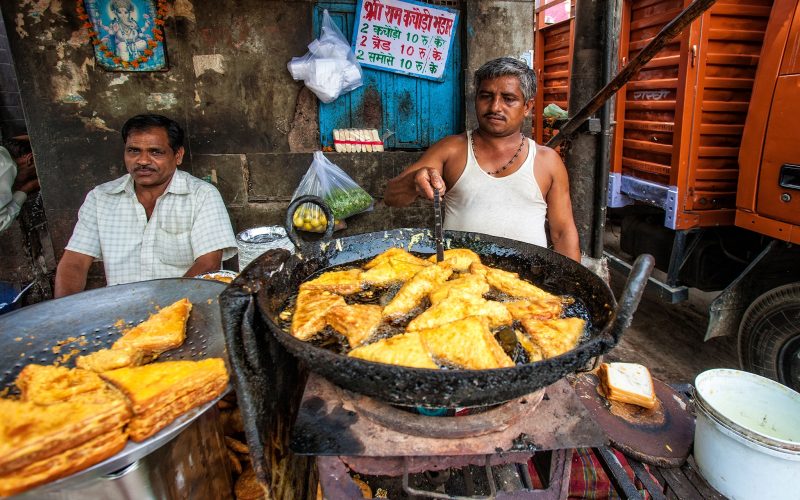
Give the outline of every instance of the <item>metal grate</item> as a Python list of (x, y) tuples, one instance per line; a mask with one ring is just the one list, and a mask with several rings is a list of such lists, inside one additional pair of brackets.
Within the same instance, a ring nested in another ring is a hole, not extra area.
[(460, 9), (462, 2), (461, 0), (422, 0), (421, 3), (438, 6), (450, 7)]

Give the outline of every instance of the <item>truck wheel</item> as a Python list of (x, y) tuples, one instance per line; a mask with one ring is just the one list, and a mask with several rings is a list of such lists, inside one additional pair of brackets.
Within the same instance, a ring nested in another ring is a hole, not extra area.
[(778, 381), (800, 392), (800, 283), (792, 283), (768, 291), (757, 298), (745, 312), (739, 330), (739, 357), (742, 367), (746, 370)]

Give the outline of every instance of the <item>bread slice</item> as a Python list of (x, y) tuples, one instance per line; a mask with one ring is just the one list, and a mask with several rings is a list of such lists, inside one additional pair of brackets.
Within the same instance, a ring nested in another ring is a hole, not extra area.
[(222, 358), (209, 358), (198, 361), (165, 361), (137, 367), (123, 368), (102, 373), (101, 377), (121, 391), (126, 396), (135, 415), (139, 415), (163, 407), (184, 396), (212, 383), (218, 389), (214, 397), (224, 391), (228, 381), (228, 373)]
[(98, 392), (82, 395), (71, 401), (43, 406), (29, 402), (0, 399), (0, 475), (4, 475), (80, 446), (99, 436), (114, 432), (119, 432), (130, 419), (130, 412), (123, 398), (100, 398), (99, 395), (110, 393)]
[(66, 401), (80, 394), (101, 390), (106, 387), (105, 382), (94, 372), (81, 369), (72, 369), (62, 366), (50, 366), (31, 364), (24, 367), (18, 376), (15, 382), (21, 393), (21, 400), (42, 405), (48, 405)]
[(121, 427), (98, 436), (82, 444), (59, 453), (47, 457), (5, 474), (0, 474), (0, 496), (4, 497), (16, 494), (37, 486), (69, 475), (84, 469), (114, 455), (123, 449), (128, 439), (127, 433)]
[(90, 354), (83, 356), (79, 356), (76, 360), (76, 366), (81, 369), (93, 371), (98, 373), (126, 367), (140, 366), (144, 362), (144, 354), (141, 350), (129, 347), (115, 349), (102, 349)]
[(608, 399), (636, 405), (651, 409), (656, 406), (656, 398), (652, 378), (648, 369), (640, 364), (632, 363), (612, 362), (614, 363), (602, 363), (600, 369), (600, 378)]
[(130, 348), (141, 350), (146, 354), (156, 354), (181, 346), (185, 339), (186, 325), (192, 306), (188, 299), (184, 298), (153, 314), (145, 321), (125, 332), (122, 337), (115, 342), (111, 348), (115, 349)]
[(407, 332), (353, 349), (347, 355), (369, 361), (408, 367), (437, 369), (438, 365), (434, 361), (430, 353), (425, 349), (417, 332)]
[(448, 323), (432, 328), (419, 330), (423, 345), (436, 359), (460, 368), (475, 369), (490, 369), (515, 366), (513, 361), (503, 350), (490, 330), (490, 319), (484, 316), (471, 316), (464, 319)]

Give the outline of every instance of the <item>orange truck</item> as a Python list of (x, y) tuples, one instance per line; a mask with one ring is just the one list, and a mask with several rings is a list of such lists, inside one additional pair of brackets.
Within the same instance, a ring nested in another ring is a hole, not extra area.
[[(626, 254), (652, 253), (665, 277), (656, 283), (660, 291), (673, 303), (686, 298), (689, 287), (721, 291), (710, 307), (710, 319), (706, 338), (731, 334), (738, 335), (739, 358), (744, 369), (770, 377), (800, 391), (800, 3), (796, 0), (719, 0), (654, 58), (615, 96), (615, 125), (608, 190), (609, 215), (621, 220), (620, 247)], [(624, 0), (619, 60), (623, 66), (671, 19), (688, 4), (689, 0)], [(625, 267), (624, 260), (607, 253), (610, 263)]]
[[(652, 254), (664, 275), (653, 283), (666, 299), (675, 302), (688, 298), (689, 287), (720, 292), (710, 306), (707, 338), (737, 334), (739, 357), (743, 368), (779, 381), (800, 391), (800, 5), (797, 0), (719, 0), (660, 52), (616, 95), (608, 190), (609, 216), (620, 221), (620, 247), (627, 255)], [(566, 108), (571, 56), (572, 19), (548, 23), (544, 14), (556, 1), (537, 9), (534, 59), (541, 90), (536, 101), (536, 117), (550, 103)], [(692, 0), (623, 0), (618, 59), (621, 68)], [(550, 131), (538, 120), (533, 131), (538, 142), (546, 141)], [(620, 257), (605, 251), (610, 265), (625, 269), (629, 265)]]

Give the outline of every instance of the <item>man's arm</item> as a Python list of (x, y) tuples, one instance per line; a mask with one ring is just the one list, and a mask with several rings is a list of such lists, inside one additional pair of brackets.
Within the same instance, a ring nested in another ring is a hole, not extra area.
[(551, 183), (546, 195), (547, 213), (551, 240), (555, 251), (580, 263), (581, 258), (578, 233), (574, 221), (569, 191), (569, 181), (566, 168), (557, 153), (550, 148), (541, 148), (536, 154), (542, 154), (542, 163), (551, 175)]
[(383, 200), (386, 205), (394, 207), (404, 207), (410, 205), (420, 196), (433, 200), (433, 188), (439, 189), (441, 197), (445, 194), (446, 187), (443, 177), (444, 167), (448, 158), (449, 152), (453, 146), (453, 137), (448, 137), (439, 141), (428, 149), (419, 160), (408, 167), (398, 176), (388, 181)]
[(219, 271), (221, 267), (223, 252), (222, 248), (219, 250), (213, 251), (202, 255), (197, 258), (192, 266), (188, 269), (184, 275), (184, 277), (193, 277), (203, 273)]
[(89, 269), (94, 259), (92, 256), (87, 255), (66, 249), (57, 267), (55, 282), (54, 298), (58, 298), (80, 292), (85, 289)]

